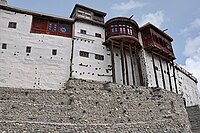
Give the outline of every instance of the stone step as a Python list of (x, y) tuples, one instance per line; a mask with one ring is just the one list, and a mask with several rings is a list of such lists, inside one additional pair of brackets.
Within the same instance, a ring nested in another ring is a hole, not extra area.
[(106, 124), (102, 123), (102, 124), (97, 123), (91, 124), (81, 124), (61, 123), (48, 123), (40, 122), (20, 121), (21, 122), (15, 121), (0, 121), (0, 132), (3, 133), (17, 133), (15, 132), (24, 133), (28, 133), (26, 132), (32, 133), (36, 133), (34, 132), (41, 133), (59, 133), (63, 132), (70, 133), (84, 133), (82, 132), (89, 133), (191, 133), (189, 129), (189, 128), (184, 127), (188, 125), (182, 124), (177, 125), (174, 121), (170, 120), (163, 120), (159, 121), (140, 122), (136, 123), (126, 123), (110, 124)]

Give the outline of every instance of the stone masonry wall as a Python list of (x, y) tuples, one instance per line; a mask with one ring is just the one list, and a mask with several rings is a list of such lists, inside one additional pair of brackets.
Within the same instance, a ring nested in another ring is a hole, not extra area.
[(150, 88), (131, 86), (126, 86), (109, 83), (104, 83), (80, 80), (69, 80), (66, 85), (66, 89), (62, 90), (34, 90), (22, 89), (0, 88), (0, 131), (5, 133), (9, 132), (63, 132), (76, 133), (83, 132), (92, 133), (97, 132), (120, 133), (160, 133), (158, 132), (167, 133), (191, 133), (190, 129), (190, 125), (184, 105), (182, 97), (176, 94), (159, 88)]
[(188, 113), (189, 118), (191, 125), (191, 129), (193, 133), (200, 133), (200, 106), (198, 105), (194, 106), (191, 106), (186, 108), (186, 109)]

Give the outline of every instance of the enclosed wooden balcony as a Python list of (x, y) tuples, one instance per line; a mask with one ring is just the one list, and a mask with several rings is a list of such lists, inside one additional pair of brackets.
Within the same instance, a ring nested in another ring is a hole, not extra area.
[(119, 42), (123, 42), (123, 44), (128, 46), (129, 45), (138, 47), (142, 47), (141, 46), (138, 39), (138, 34), (139, 28), (137, 23), (133, 20), (128, 18), (122, 17), (116, 17), (118, 18), (114, 18), (107, 21), (105, 25), (106, 29), (106, 41), (112, 40), (113, 41), (114, 41), (115, 46), (119, 46), (117, 45), (121, 43)]
[(175, 58), (173, 51), (173, 49), (171, 43), (173, 40), (172, 38), (162, 31), (153, 25), (149, 23), (147, 23), (147, 24), (140, 28), (141, 36), (142, 36), (143, 46), (146, 51), (151, 52), (152, 52), (167, 60), (174, 60)]

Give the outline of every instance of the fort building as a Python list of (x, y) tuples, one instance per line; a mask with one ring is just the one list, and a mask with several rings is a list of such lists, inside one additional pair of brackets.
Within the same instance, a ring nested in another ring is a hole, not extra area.
[(9, 6), (5, 0), (1, 0), (0, 5), (0, 87), (7, 87), (52, 90), (59, 90), (64, 88), (66, 83), (70, 78), (83, 79), (105, 82), (111, 82), (124, 85), (130, 85), (152, 87), (158, 87), (178, 94), (182, 94), (185, 99), (186, 106), (190, 106), (200, 104), (198, 88), (197, 87), (197, 79), (173, 61), (176, 59), (173, 50), (172, 43), (173, 39), (163, 31), (152, 24), (148, 23), (140, 27), (135, 20), (131, 18), (121, 17), (112, 18), (105, 22), (106, 13), (82, 5), (76, 4), (69, 18), (46, 14), (17, 8)]

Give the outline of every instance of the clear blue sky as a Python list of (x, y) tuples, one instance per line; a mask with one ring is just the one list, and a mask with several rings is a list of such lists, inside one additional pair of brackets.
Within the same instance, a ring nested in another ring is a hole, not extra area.
[(134, 15), (133, 19), (137, 21), (140, 26), (146, 22), (150, 22), (162, 29), (168, 29), (167, 33), (174, 39), (173, 44), (174, 51), (177, 58), (176, 61), (178, 64), (182, 64), (182, 66), (191, 72), (200, 79), (200, 0), (109, 0), (105, 1), (101, 0), (8, 0), (8, 4), (15, 7), (37, 11), (45, 13), (52, 14), (60, 16), (69, 17), (71, 12), (73, 8), (76, 3), (82, 4), (89, 7), (106, 12), (107, 13), (106, 20), (116, 16), (124, 16), (128, 17)]

